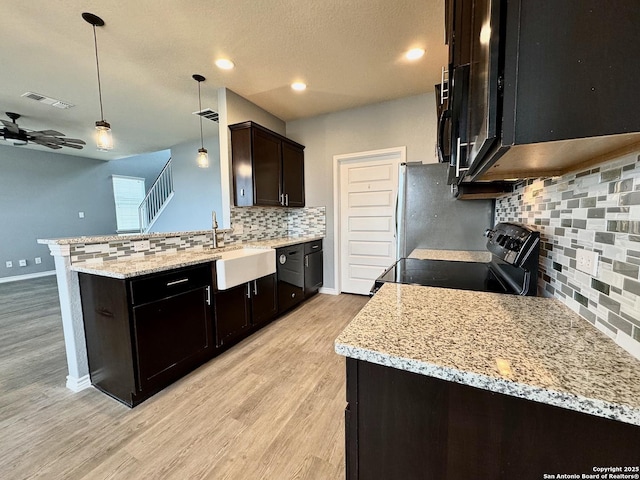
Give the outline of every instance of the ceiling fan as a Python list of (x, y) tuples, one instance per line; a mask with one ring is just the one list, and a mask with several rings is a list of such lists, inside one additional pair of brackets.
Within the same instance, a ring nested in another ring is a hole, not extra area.
[(5, 112), (11, 121), (0, 119), (5, 128), (0, 128), (0, 139), (6, 140), (16, 145), (25, 145), (30, 142), (53, 149), (59, 149), (66, 147), (77, 149), (82, 149), (86, 142), (80, 139), (66, 138), (64, 134), (54, 130), (48, 130), (32, 131), (23, 129), (19, 127), (16, 121), (21, 115), (11, 112)]

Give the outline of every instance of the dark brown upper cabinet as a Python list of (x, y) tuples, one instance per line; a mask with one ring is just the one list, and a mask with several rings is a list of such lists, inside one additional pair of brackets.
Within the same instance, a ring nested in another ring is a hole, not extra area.
[(304, 146), (286, 138), (251, 121), (229, 126), (231, 133), (232, 161), (234, 190), (234, 205), (239, 206), (264, 206), (305, 207), (304, 181)]

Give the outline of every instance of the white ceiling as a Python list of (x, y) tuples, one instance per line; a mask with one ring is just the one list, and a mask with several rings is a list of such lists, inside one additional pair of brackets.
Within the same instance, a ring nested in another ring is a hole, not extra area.
[[(8, 1), (0, 3), (0, 118), (8, 111), (21, 114), (20, 127), (33, 130), (54, 129), (88, 142), (82, 151), (64, 148), (55, 152), (107, 160), (167, 148), (178, 143), (199, 138), (198, 117), (191, 114), (197, 110), (197, 84), (190, 76), (196, 72), (208, 78), (202, 85), (202, 105), (217, 110), (217, 89), (225, 86), (286, 121), (427, 92), (440, 80), (440, 67), (446, 63), (443, 0), (116, 0), (104, 1), (59, 0), (53, 1)], [(92, 27), (82, 19), (81, 12), (93, 12), (106, 22), (97, 31), (105, 119), (112, 124), (115, 147), (111, 153), (96, 152), (93, 139), (94, 122), (100, 120)], [(77, 105), (71, 109), (61, 110), (19, 96), (29, 90)], [(427, 55), (413, 64), (403, 59), (402, 54), (411, 47), (425, 47)], [(222, 72), (212, 63), (220, 56), (234, 60), (236, 69)], [(308, 83), (308, 90), (299, 94), (288, 87), (296, 79)], [(205, 135), (216, 135), (217, 124), (205, 119)]]

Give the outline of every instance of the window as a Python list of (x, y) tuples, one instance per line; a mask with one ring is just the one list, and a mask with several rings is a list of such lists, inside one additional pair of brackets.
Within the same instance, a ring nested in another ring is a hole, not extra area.
[(112, 178), (115, 204), (117, 228), (117, 232), (136, 232), (140, 230), (140, 224), (138, 208), (144, 199), (146, 194), (144, 178), (119, 176), (113, 174)]

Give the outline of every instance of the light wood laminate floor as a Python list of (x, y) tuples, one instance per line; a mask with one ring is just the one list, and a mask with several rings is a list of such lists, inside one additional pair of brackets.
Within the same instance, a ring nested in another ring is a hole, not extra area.
[(42, 478), (47, 479), (228, 479), (237, 480), (270, 479), (344, 479), (344, 359), (333, 352), (333, 340), (369, 298), (352, 295), (317, 295), (301, 306), (135, 408), (130, 409), (92, 388), (74, 394), (65, 387), (66, 364), (60, 314), (54, 276), (0, 285), (0, 479)]

